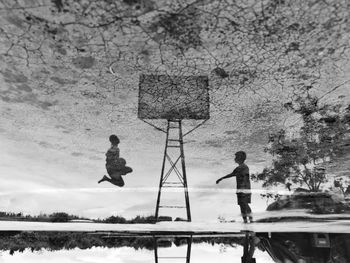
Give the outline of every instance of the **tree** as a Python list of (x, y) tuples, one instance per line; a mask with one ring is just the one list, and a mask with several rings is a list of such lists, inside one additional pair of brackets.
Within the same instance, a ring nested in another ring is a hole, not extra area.
[(127, 222), (127, 221), (124, 217), (118, 216), (111, 216), (107, 218), (102, 222), (107, 223), (114, 223), (123, 224)]
[(293, 136), (287, 136), (286, 130), (282, 130), (276, 134), (272, 134), (269, 139), (269, 145), (266, 149), (266, 152), (272, 155), (274, 159), (271, 167), (265, 168), (262, 173), (257, 175), (255, 179), (263, 181), (263, 187), (280, 184), (287, 186), (291, 183), (301, 185), (306, 185), (310, 191), (316, 192), (321, 190), (322, 184), (327, 183), (326, 168), (325, 164), (337, 157), (344, 154), (344, 145), (348, 142), (350, 131), (350, 124), (349, 120), (350, 112), (350, 107), (344, 109), (339, 105), (332, 106), (328, 105), (320, 105), (318, 98), (312, 96), (308, 93), (305, 97), (299, 97), (293, 102), (287, 103), (285, 106), (290, 110), (300, 115), (303, 121), (303, 125), (297, 134)]
[(72, 219), (77, 219), (77, 217), (76, 216), (72, 216), (64, 212), (58, 212), (51, 214), (49, 217), (51, 222), (67, 222)]
[(346, 178), (342, 177), (334, 179), (334, 187), (339, 188), (343, 195), (350, 195), (350, 181), (349, 176)]

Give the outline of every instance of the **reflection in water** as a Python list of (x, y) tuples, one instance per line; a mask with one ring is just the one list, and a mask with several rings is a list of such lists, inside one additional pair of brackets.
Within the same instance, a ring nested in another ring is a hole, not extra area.
[(253, 257), (255, 250), (255, 246), (259, 241), (259, 240), (255, 235), (255, 233), (249, 232), (247, 232), (245, 236), (243, 248), (243, 255), (241, 259), (241, 262), (244, 263), (255, 263), (256, 261), (254, 257)]
[(287, 263), (291, 262), (300, 263), (346, 263), (350, 262), (350, 235), (348, 234), (309, 233), (273, 233), (269, 235), (265, 234), (260, 234), (259, 237), (260, 241), (259, 246), (268, 252), (275, 262), (280, 262)]
[[(239, 243), (243, 248), (241, 259), (241, 263), (253, 263), (257, 262), (254, 254), (257, 249), (268, 253), (273, 261), (279, 263), (350, 263), (350, 239), (348, 234), (307, 233), (262, 233), (246, 232)], [(191, 259), (191, 247), (193, 240), (193, 236), (188, 236), (182, 238), (182, 244), (187, 244), (187, 250), (186, 255), (175, 255), (177, 256), (165, 255), (159, 256), (158, 249), (161, 247), (171, 247), (172, 243), (171, 238), (159, 237), (154, 237), (154, 247), (155, 263), (160, 263), (159, 259), (179, 259), (175, 262), (184, 262), (189, 263)]]
[[(145, 236), (137, 235), (122, 235), (114, 233), (99, 233), (45, 232), (0, 232), (0, 262), (36, 262), (49, 259), (53, 263), (55, 258), (59, 259), (58, 253), (66, 254), (65, 262), (82, 262), (77, 259), (83, 257), (90, 258), (89, 262), (110, 262), (105, 257), (117, 259), (121, 262), (129, 262), (130, 258), (143, 258), (147, 255), (149, 263), (152, 257), (155, 263), (172, 262), (187, 263), (221, 261), (219, 262), (265, 263), (269, 262), (286, 263), (350, 263), (350, 234), (316, 233), (265, 233), (243, 232), (231, 235), (213, 236), (200, 236), (193, 233), (185, 235), (149, 235)], [(98, 248), (102, 249), (105, 256), (98, 256), (95, 252)], [(123, 257), (118, 251), (128, 251)], [(31, 253), (37, 260), (30, 261)]]
[[(169, 239), (170, 238), (165, 238), (154, 236), (154, 249), (155, 263), (159, 263), (160, 258), (161, 259), (175, 259), (178, 261), (176, 262), (190, 263), (191, 254), (192, 242), (192, 235), (189, 235), (191, 236), (183, 237), (183, 239), (178, 240), (178, 244), (175, 245), (180, 245), (185, 243), (187, 247), (186, 254), (187, 255), (180, 256), (182, 255), (172, 256), (159, 256), (158, 252), (158, 248), (165, 245), (167, 247), (171, 247), (172, 243)], [(182, 260), (182, 261), (179, 260), (183, 259)]]
[[(192, 235), (181, 238), (181, 242), (178, 241), (178, 245), (181, 243), (187, 246), (186, 255), (181, 256), (181, 255), (174, 256), (168, 255), (163, 256), (159, 256), (158, 252), (158, 248), (163, 247), (171, 247), (172, 243), (171, 238), (158, 237), (154, 236), (154, 247), (155, 263), (160, 263), (159, 260), (162, 259), (177, 259), (176, 262), (190, 263), (191, 257), (191, 251), (193, 239)], [(253, 256), (255, 251), (255, 247), (257, 243), (261, 240), (256, 237), (255, 233), (251, 232), (246, 232), (243, 241), (243, 254), (241, 258), (241, 263), (255, 263), (256, 261)]]

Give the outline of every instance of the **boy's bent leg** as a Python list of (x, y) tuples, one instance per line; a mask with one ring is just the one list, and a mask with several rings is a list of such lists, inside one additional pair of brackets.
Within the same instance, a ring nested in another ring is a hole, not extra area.
[(252, 211), (248, 203), (246, 205), (246, 214), (249, 219), (250, 222), (253, 222)]
[(240, 208), (241, 212), (241, 216), (242, 216), (244, 223), (247, 223), (247, 217), (246, 208), (246, 204), (244, 203), (239, 203)]
[(123, 187), (125, 184), (123, 179), (122, 178), (116, 179), (113, 178), (110, 182), (115, 185), (121, 187)]
[(110, 182), (115, 185), (121, 187), (125, 185), (124, 180), (123, 180), (120, 172), (116, 172), (110, 175), (111, 179)]

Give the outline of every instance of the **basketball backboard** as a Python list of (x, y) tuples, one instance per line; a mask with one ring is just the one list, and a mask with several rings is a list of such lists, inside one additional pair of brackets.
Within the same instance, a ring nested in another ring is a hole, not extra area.
[(201, 120), (209, 119), (209, 99), (208, 76), (182, 76), (160, 75), (140, 75), (139, 90), (138, 119), (165, 119), (169, 120), (180, 119), (192, 119)]

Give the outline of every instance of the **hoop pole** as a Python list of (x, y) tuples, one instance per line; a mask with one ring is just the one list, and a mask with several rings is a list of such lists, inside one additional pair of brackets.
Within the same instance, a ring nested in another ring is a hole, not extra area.
[(163, 256), (159, 257), (158, 250), (158, 238), (160, 238), (156, 236), (152, 236), (153, 238), (154, 253), (155, 259), (155, 263), (159, 263), (159, 259), (186, 259), (185, 263), (190, 263), (191, 255), (191, 251), (193, 239), (193, 236), (191, 235), (187, 237), (185, 237), (187, 245), (187, 247), (186, 256)]
[(166, 133), (168, 132), (156, 126), (151, 123), (146, 121), (143, 119), (140, 120), (151, 126), (158, 130), (163, 132)]
[(158, 246), (157, 237), (153, 236), (154, 250), (155, 263), (158, 263)]
[(193, 241), (192, 234), (191, 236), (187, 238), (187, 248), (186, 259), (186, 263), (190, 263), (191, 255), (192, 239)]
[(192, 129), (184, 134), (183, 137), (184, 137), (195, 130), (201, 126), (210, 119), (207, 119), (203, 121), (203, 122), (196, 126)]
[(159, 186), (157, 200), (155, 215), (155, 219), (157, 223), (158, 220), (159, 212), (160, 201), (162, 185), (163, 185), (163, 179), (165, 167), (166, 158), (167, 154), (168, 143), (169, 129), (170, 123), (168, 120), (166, 135), (166, 141), (165, 145), (163, 161), (161, 170), (161, 174)]
[(182, 122), (183, 121), (179, 120), (179, 132), (180, 148), (181, 156), (182, 172), (185, 196), (186, 207), (187, 217), (188, 222), (191, 222), (191, 216), (189, 198), (188, 189), (186, 171), (185, 160), (183, 143), (182, 126)]

